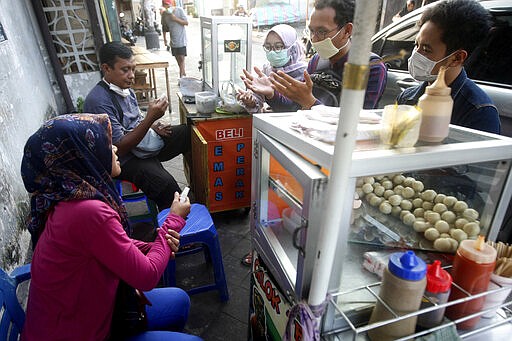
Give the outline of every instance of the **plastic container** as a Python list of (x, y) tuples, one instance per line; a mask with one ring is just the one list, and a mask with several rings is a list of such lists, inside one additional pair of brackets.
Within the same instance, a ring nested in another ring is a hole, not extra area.
[[(478, 240), (465, 240), (461, 242), (455, 256), (451, 272), (453, 282), (461, 287), (466, 291), (473, 295), (486, 291), (490, 282), (490, 278), (495, 266), (497, 250), (485, 243), (483, 236), (478, 236)], [(466, 302), (447, 307), (446, 312), (446, 316), (452, 320), (467, 316), (481, 311), (485, 300), (485, 296), (474, 298)], [(456, 324), (458, 329), (470, 329), (474, 327), (479, 320), (480, 316)], [(466, 297), (468, 296), (454, 285), (448, 300), (450, 301)]]
[(415, 106), (405, 105), (385, 105), (382, 116), (382, 122), (380, 132), (380, 138), (382, 143), (394, 147), (413, 147), (416, 143), (418, 139), (422, 116), (420, 111)]
[[(451, 275), (446, 270), (442, 269), (440, 261), (436, 260), (434, 263), (427, 266), (427, 272), (426, 276), (427, 282), (426, 289), (421, 304), (420, 309), (428, 308), (436, 305), (440, 305), (446, 303), (449, 297), (452, 280)], [(417, 323), (419, 327), (427, 329), (438, 325), (442, 322), (446, 308), (439, 308), (430, 312), (419, 315)]]
[(508, 296), (512, 290), (512, 278), (500, 276), (494, 273), (491, 276), (491, 281), (487, 290), (489, 291), (494, 290), (501, 289), (494, 293), (488, 294), (485, 298), (484, 306), (482, 310), (492, 309), (482, 315), (483, 318), (491, 318), (495, 317), (498, 306), (502, 304)]
[[(416, 256), (413, 251), (408, 251), (404, 253), (394, 253), (390, 255), (388, 266), (385, 270), (379, 294), (379, 296), (394, 312), (400, 316), (416, 311), (420, 308), (421, 301), (426, 285), (426, 266), (425, 262)], [(417, 315), (409, 318), (388, 324), (368, 331), (368, 335), (371, 340), (392, 340), (412, 334), (415, 330), (417, 319)], [(379, 300), (376, 305), (371, 315), (369, 323), (391, 319), (395, 317), (392, 312), (385, 307)]]
[(422, 112), (422, 118), (419, 136), (419, 140), (427, 142), (439, 143), (443, 141), (448, 135), (453, 105), (453, 101), (451, 97), (451, 88), (448, 87), (445, 82), (445, 68), (441, 67), (436, 81), (431, 85), (426, 87), (425, 93), (419, 98), (418, 105)]
[(215, 93), (209, 91), (205, 91), (203, 92), (199, 92), (195, 93), (195, 98), (196, 108), (197, 112), (202, 113), (212, 113), (215, 111), (218, 99), (218, 98)]

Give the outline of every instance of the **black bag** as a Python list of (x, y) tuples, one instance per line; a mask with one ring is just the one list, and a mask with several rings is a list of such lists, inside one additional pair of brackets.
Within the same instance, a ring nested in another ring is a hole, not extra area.
[(120, 281), (117, 291), (111, 327), (110, 340), (121, 340), (133, 335), (138, 334), (147, 330), (147, 318), (145, 308), (146, 304), (151, 305), (143, 293), (130, 286), (123, 281)]

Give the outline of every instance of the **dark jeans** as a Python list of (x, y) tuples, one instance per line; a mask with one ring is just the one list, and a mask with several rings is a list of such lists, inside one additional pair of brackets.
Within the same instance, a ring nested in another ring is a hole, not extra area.
[(162, 166), (161, 162), (170, 160), (173, 158), (190, 150), (190, 128), (185, 125), (172, 126), (172, 132), (170, 136), (164, 138), (165, 144), (163, 148), (157, 156), (144, 159), (133, 157), (122, 165), (122, 171), (118, 179), (127, 180), (133, 183), (140, 189), (152, 200), (157, 204), (159, 211), (170, 207), (173, 201), (175, 192), (182, 192), (178, 184), (171, 174)]

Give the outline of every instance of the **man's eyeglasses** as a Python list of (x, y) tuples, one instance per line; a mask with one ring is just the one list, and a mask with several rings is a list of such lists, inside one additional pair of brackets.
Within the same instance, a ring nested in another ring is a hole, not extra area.
[(308, 28), (306, 28), (305, 33), (312, 39), (315, 35), (318, 39), (322, 40), (326, 39), (327, 35), (334, 31), (339, 30), (337, 26), (336, 28), (335, 28), (331, 30), (326, 30), (322, 29), (318, 30), (312, 30)]
[(265, 52), (276, 51), (274, 52), (279, 52), (285, 49), (285, 48), (284, 44), (283, 44), (278, 43), (274, 45), (269, 44), (265, 44), (264, 43), (263, 48)]

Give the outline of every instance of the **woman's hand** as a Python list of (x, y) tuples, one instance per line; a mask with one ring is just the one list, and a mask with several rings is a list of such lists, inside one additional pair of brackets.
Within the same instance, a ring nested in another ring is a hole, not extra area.
[(264, 74), (259, 68), (255, 67), (253, 68), (256, 73), (257, 77), (256, 77), (243, 68), (244, 75), (240, 76), (247, 88), (251, 90), (256, 93), (266, 97), (264, 98), (271, 99), (274, 95), (274, 89), (272, 88), (272, 84), (270, 78)]
[(239, 89), (236, 96), (237, 100), (241, 102), (248, 108), (253, 108), (256, 106), (256, 102), (254, 98), (253, 93), (250, 91), (246, 91)]
[(172, 229), (168, 229), (168, 230), (165, 236), (168, 244), (171, 249), (171, 258), (174, 258), (175, 253), (178, 252), (179, 248), (180, 240), (180, 234)]
[(173, 202), (170, 208), (170, 213), (173, 213), (180, 216), (185, 219), (187, 219), (186, 218), (190, 212), (190, 208), (191, 206), (189, 198), (187, 197), (184, 202), (180, 202), (180, 194), (177, 192), (175, 192)]

